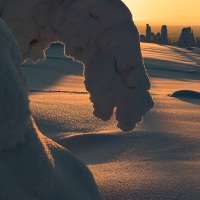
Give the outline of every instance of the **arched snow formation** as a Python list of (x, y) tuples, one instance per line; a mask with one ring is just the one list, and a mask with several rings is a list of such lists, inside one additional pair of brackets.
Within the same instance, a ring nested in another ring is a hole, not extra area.
[(118, 122), (118, 127), (124, 131), (130, 131), (135, 128), (136, 124), (142, 120), (142, 116), (153, 107), (153, 102), (148, 90), (150, 89), (150, 83), (144, 67), (139, 41), (139, 35), (137, 29), (132, 20), (131, 13), (123, 3), (119, 0), (23, 0), (0, 0), (0, 15), (12, 32), (19, 43), (22, 52), (23, 60), (30, 58), (34, 61), (45, 58), (45, 49), (53, 42), (62, 42), (65, 46), (65, 55), (84, 63), (85, 85), (90, 94), (90, 98), (93, 103), (94, 111), (94, 115), (104, 120), (109, 120), (113, 114), (113, 111), (116, 106), (116, 118)]

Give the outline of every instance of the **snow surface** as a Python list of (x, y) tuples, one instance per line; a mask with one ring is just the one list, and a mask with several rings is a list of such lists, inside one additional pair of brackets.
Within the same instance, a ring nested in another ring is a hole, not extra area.
[[(58, 53), (63, 48), (54, 45), (47, 51), (47, 60), (36, 65), (28, 63), (24, 64), (24, 69), (27, 75), (29, 88), (36, 91), (30, 92), (31, 110), (38, 126), (43, 133), (71, 151), (87, 164), (94, 176), (103, 199), (107, 200), (160, 199), (199, 199), (200, 195), (200, 161), (199, 157), (200, 151), (200, 137), (199, 133), (200, 127), (199, 119), (200, 113), (200, 103), (199, 99), (192, 99), (187, 97), (182, 99), (172, 98), (169, 96), (176, 91), (183, 90), (191, 90), (200, 92), (200, 56), (200, 52), (197, 48), (192, 51), (169, 46), (161, 46), (154, 44), (141, 43), (141, 48), (144, 59), (152, 85), (151, 94), (153, 96), (156, 106), (154, 110), (146, 114), (142, 123), (138, 125), (134, 131), (127, 134), (120, 132), (116, 127), (116, 121), (113, 117), (110, 121), (106, 122), (97, 119), (91, 115), (92, 109), (88, 94), (85, 89), (81, 65), (73, 62), (63, 57)], [(78, 83), (76, 88), (74, 82)]]
[(82, 199), (89, 200), (100, 199), (96, 184), (90, 171), (82, 162), (64, 148), (45, 136), (41, 134), (36, 126), (29, 109), (29, 103), (28, 96), (24, 74), (21, 67), (21, 62), (22, 58), (20, 52), (17, 42), (2, 20), (0, 18), (0, 94), (0, 153), (0, 200), (11, 200), (15, 199), (26, 200), (34, 200), (38, 199), (43, 200), (67, 199), (71, 200)]
[(95, 116), (103, 120), (109, 120), (114, 113), (114, 109), (116, 109), (116, 118), (118, 122), (118, 127), (124, 131), (130, 131), (135, 128), (136, 124), (142, 120), (142, 116), (154, 106), (152, 99), (149, 93), (150, 85), (144, 66), (140, 48), (138, 31), (132, 20), (131, 14), (127, 7), (119, 0), (76, 0), (60, 0), (56, 1), (52, 0), (7, 0), (5, 1), (0, 1), (0, 6), (1, 10), (0, 15), (11, 30), (20, 45), (22, 53), (23, 59), (31, 58), (34, 62), (45, 58), (45, 49), (53, 42), (59, 41), (65, 45), (65, 55), (81, 62), (84, 63), (85, 86), (90, 95), (90, 99), (93, 103), (94, 110), (93, 112)]

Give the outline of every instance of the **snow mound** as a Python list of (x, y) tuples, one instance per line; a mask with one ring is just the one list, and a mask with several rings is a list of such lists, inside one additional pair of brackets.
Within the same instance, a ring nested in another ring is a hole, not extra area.
[(200, 99), (200, 93), (195, 91), (189, 90), (180, 90), (178, 91), (177, 91), (172, 94), (171, 93), (171, 97), (173, 97), (180, 98), (178, 97), (193, 98)]
[(1, 173), (0, 178), (0, 199), (7, 200), (19, 199), (22, 200), (56, 200), (73, 200), (77, 199), (93, 200), (100, 199), (97, 187), (92, 175), (88, 168), (79, 160), (64, 148), (43, 135), (40, 132), (37, 128), (29, 110), (29, 103), (25, 80), (21, 66), (21, 56), (18, 44), (2, 20), (0, 18), (0, 106), (0, 169)]
[(150, 83), (145, 70), (140, 47), (138, 31), (132, 20), (131, 13), (123, 3), (119, 0), (97, 0), (93, 1), (89, 0), (79, 0), (75, 1), (69, 0), (60, 0), (56, 1), (52, 0), (7, 0), (5, 1), (0, 1), (0, 15), (11, 30), (20, 45), (22, 53), (23, 59), (31, 58), (34, 62), (45, 58), (45, 51), (52, 42), (62, 42), (65, 46), (65, 55), (83, 63), (85, 66), (84, 72), (85, 76), (85, 85), (91, 96), (90, 98), (93, 103), (94, 111), (94, 115), (104, 120), (109, 120), (114, 113), (114, 108), (116, 108), (116, 118), (118, 122), (118, 127), (124, 131), (131, 131), (142, 118), (145, 113), (154, 107), (153, 102), (149, 93)]

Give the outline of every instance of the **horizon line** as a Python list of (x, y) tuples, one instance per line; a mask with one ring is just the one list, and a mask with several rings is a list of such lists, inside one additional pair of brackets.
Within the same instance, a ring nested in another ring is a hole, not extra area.
[(139, 25), (146, 26), (146, 24), (149, 24), (151, 26), (160, 26), (164, 25), (169, 26), (180, 26), (193, 27), (191, 26), (195, 27), (193, 26), (199, 26), (200, 28), (200, 24), (194, 25), (179, 24), (174, 25), (176, 24), (161, 23), (157, 24), (159, 23), (153, 24), (155, 23), (145, 23), (147, 22), (143, 23), (139, 22), (139, 23), (135, 20), (133, 20), (136, 25), (138, 26)]

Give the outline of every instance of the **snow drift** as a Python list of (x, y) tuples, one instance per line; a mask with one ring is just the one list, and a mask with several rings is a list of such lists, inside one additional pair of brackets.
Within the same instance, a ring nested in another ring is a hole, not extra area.
[(45, 200), (66, 199), (70, 200), (81, 199), (89, 200), (100, 199), (96, 184), (91, 173), (85, 165), (63, 147), (54, 142), (40, 133), (36, 126), (29, 109), (29, 103), (25, 80), (21, 66), (21, 55), (18, 44), (2, 20), (0, 18), (0, 112), (0, 172), (0, 199), (5, 200), (11, 200), (15, 199), (26, 200), (34, 200), (38, 199)]
[(133, 22), (131, 14), (125, 5), (119, 0), (59, 0), (7, 0), (5, 1), (0, 1), (0, 15), (11, 30), (20, 45), (23, 61), (30, 57), (34, 62), (45, 58), (45, 49), (53, 42), (62, 42), (65, 46), (65, 55), (81, 62), (85, 65), (85, 85), (91, 96), (90, 98), (94, 106), (94, 115), (104, 120), (109, 120), (113, 114), (116, 107), (116, 118), (118, 122), (118, 127), (125, 131), (130, 131), (142, 120), (142, 116), (153, 107), (153, 102), (149, 93), (150, 85), (144, 66), (140, 48), (138, 31)]

